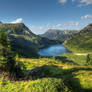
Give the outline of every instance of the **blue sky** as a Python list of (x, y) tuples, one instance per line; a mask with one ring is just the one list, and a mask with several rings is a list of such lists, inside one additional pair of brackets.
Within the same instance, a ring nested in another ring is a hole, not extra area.
[(37, 34), (39, 34), (43, 33), (50, 28), (57, 29), (65, 30), (66, 29), (81, 29), (89, 23), (92, 23), (92, 0), (0, 0), (0, 21), (1, 21), (5, 23), (17, 23), (24, 22), (31, 30), (33, 32)]

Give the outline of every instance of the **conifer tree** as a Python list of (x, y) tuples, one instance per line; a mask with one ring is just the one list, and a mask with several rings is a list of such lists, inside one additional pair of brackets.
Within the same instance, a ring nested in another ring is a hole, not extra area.
[(1, 29), (0, 32), (0, 70), (1, 68), (4, 72), (5, 71), (9, 73), (9, 77), (12, 78), (13, 76), (18, 77), (20, 77), (22, 71), (21, 66), (22, 68), (21, 64), (22, 65), (20, 62), (16, 61), (15, 56), (16, 55), (12, 52), (9, 39), (8, 38), (7, 34), (4, 34), (6, 33), (2, 31), (5, 29)]

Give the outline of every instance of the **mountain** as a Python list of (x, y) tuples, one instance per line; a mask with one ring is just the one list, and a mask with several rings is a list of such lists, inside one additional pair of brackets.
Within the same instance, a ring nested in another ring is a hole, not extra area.
[(69, 30), (61, 30), (63, 31), (54, 29), (48, 29), (50, 30), (46, 30), (48, 31), (43, 34), (39, 36), (44, 37), (45, 37), (51, 40), (55, 40), (61, 42), (65, 41), (69, 36), (73, 34), (79, 32), (74, 30), (73, 31)]
[(46, 38), (41, 37), (36, 35), (31, 32), (32, 31), (28, 29), (23, 23), (13, 24), (3, 24), (1, 21), (0, 25), (0, 29), (4, 31), (6, 33), (7, 33), (10, 39), (11, 43), (12, 50), (19, 54), (19, 56), (30, 57), (37, 57), (38, 56), (38, 52), (37, 54), (39, 48), (40, 48), (53, 44), (57, 43), (56, 42), (48, 39)]
[(92, 52), (92, 23), (88, 25), (80, 31), (80, 32), (73, 35), (68, 38), (64, 43), (65, 46), (70, 50), (76, 52)]

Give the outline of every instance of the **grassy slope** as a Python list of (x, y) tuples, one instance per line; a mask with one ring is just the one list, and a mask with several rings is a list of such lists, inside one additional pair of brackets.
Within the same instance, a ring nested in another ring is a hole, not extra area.
[[(22, 81), (11, 82), (6, 79), (3, 79), (2, 74), (0, 77), (0, 92), (92, 92), (92, 66), (85, 66), (87, 57), (85, 56), (77, 56), (72, 53), (70, 54), (65, 54), (61, 56), (57, 57), (49, 58), (29, 59), (22, 58), (18, 59), (19, 61), (23, 62), (27, 69), (28, 70), (35, 69), (33, 68), (40, 67), (41, 69), (41, 71), (34, 76), (33, 77), (34, 80)], [(92, 44), (88, 44), (89, 43), (91, 42), (91, 38), (90, 34), (87, 36), (86, 37), (87, 32), (84, 36), (83, 33), (80, 33), (81, 36), (77, 35), (73, 37), (76, 38), (77, 39), (75, 43), (75, 39), (74, 38), (73, 42), (71, 40), (69, 41), (73, 43), (66, 45), (71, 49), (71, 46), (73, 51), (77, 51), (78, 49), (82, 52), (88, 51), (92, 49), (90, 47)], [(85, 44), (84, 43), (84, 38), (86, 38), (85, 41), (86, 44), (87, 42), (87, 45)], [(80, 47), (81, 45), (79, 45), (82, 44), (82, 48)], [(79, 37), (81, 38), (79, 40), (78, 36)], [(76, 44), (78, 43), (77, 42), (80, 43), (81, 44)], [(74, 48), (72, 47), (74, 44)], [(86, 45), (86, 47), (84, 46)]]
[[(91, 92), (92, 90), (92, 66), (83, 66), (83, 65), (81, 66), (77, 65), (79, 63), (75, 64), (74, 62), (72, 65), (69, 65), (69, 61), (71, 63), (69, 60), (66, 62), (62, 62), (65, 60), (62, 58), (66, 56), (64, 54), (64, 56), (56, 58), (48, 58), (32, 59), (27, 59), (23, 58), (19, 59), (20, 61), (24, 63), (27, 68), (27, 70), (30, 70), (35, 68), (36, 67), (41, 67), (41, 72), (39, 72), (35, 77), (34, 75), (34, 80), (24, 81), (11, 82), (3, 79), (4, 78), (0, 77), (0, 92), (70, 92), (68, 91), (73, 92)], [(67, 56), (68, 58), (68, 55)]]
[(27, 57), (38, 57), (39, 55), (38, 54), (38, 50), (39, 48), (53, 44), (57, 43), (54, 41), (49, 40), (45, 38), (40, 37), (32, 33), (31, 30), (28, 29), (23, 23), (13, 24), (6, 24), (0, 23), (0, 29), (4, 31), (6, 32), (4, 33), (7, 33), (11, 41), (11, 44), (13, 51), (17, 52), (20, 56)]
[(92, 52), (92, 24), (90, 24), (78, 33), (73, 35), (65, 41), (64, 45), (70, 50), (74, 52), (84, 52), (82, 53), (87, 52)]
[(67, 54), (63, 54), (62, 56), (67, 58), (67, 61), (71, 61), (75, 64), (80, 65), (85, 65), (86, 64), (87, 56), (85, 55), (75, 55), (74, 53), (71, 53)]

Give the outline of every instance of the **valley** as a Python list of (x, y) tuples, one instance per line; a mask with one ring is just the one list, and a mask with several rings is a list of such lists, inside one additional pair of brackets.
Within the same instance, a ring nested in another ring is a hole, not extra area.
[(92, 0), (0, 0), (0, 92), (92, 92)]
[[(7, 72), (8, 71), (4, 71), (0, 70), (0, 92), (52, 92), (53, 89), (53, 92), (91, 92), (92, 90), (92, 59), (91, 48), (90, 48), (92, 44), (91, 41), (92, 37), (91, 36), (91, 32), (92, 30), (89, 29), (91, 26), (89, 25), (85, 28), (79, 32), (71, 35), (65, 39), (64, 43), (62, 43), (62, 41), (60, 45), (60, 41), (53, 40), (46, 38), (38, 36), (34, 34), (23, 24), (3, 24), (1, 23), (0, 29), (7, 33), (9, 40), (10, 38), (11, 49), (14, 53), (18, 53), (19, 54), (16, 58), (16, 61), (19, 62), (21, 66), (20, 66), (23, 72), (18, 79), (10, 79), (8, 78), (9, 76)], [(84, 45), (84, 41), (83, 40), (85, 37), (86, 45)], [(80, 44), (84, 47), (80, 48)], [(2, 63), (0, 63), (0, 68), (2, 65)], [(8, 56), (9, 57), (7, 60), (11, 58)], [(81, 44), (76, 43), (78, 42)], [(88, 27), (89, 30), (87, 30)], [(80, 36), (80, 41), (79, 39)]]

